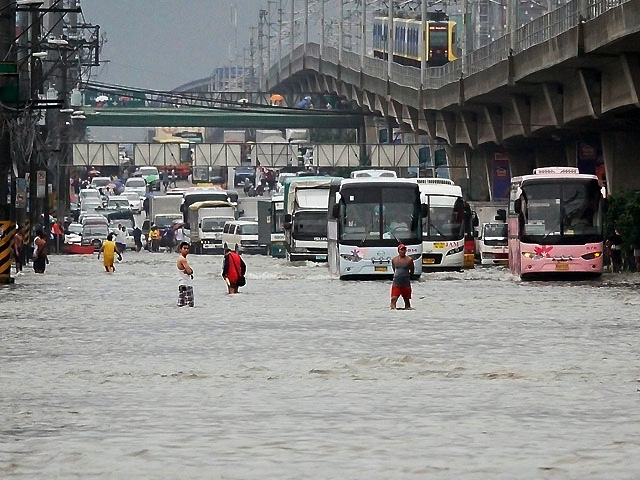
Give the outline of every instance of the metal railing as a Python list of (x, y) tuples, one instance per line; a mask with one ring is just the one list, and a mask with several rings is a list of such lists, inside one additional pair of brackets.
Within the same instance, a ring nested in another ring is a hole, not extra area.
[[(466, 73), (462, 71), (462, 59), (460, 58), (443, 66), (428, 68), (424, 88), (436, 89), (487, 69), (507, 59), (510, 54), (518, 54), (527, 49), (545, 42), (574, 28), (582, 21), (592, 20), (612, 9), (635, 0), (570, 0), (565, 4), (517, 29), (514, 33), (513, 47), (509, 33), (486, 45), (467, 54), (465, 59)], [(365, 74), (380, 78), (387, 78), (387, 61), (366, 56), (362, 66), (359, 55), (348, 51), (343, 51), (341, 56), (336, 48), (326, 46), (321, 49), (317, 44), (309, 43), (307, 47), (306, 54), (337, 65), (340, 57), (344, 67), (356, 70), (362, 69)], [(422, 85), (420, 68), (402, 66), (394, 63), (391, 69), (390, 81), (413, 88), (419, 89)], [(282, 60), (283, 69), (288, 69), (289, 57), (287, 54)], [(278, 71), (271, 68), (270, 75), (274, 77)]]

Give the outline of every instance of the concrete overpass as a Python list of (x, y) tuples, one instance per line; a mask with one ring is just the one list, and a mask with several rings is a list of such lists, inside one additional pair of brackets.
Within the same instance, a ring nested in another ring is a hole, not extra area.
[(506, 36), (443, 67), (427, 69), (423, 78), (419, 69), (392, 64), (389, 75), (384, 61), (310, 43), (298, 46), (269, 70), (267, 88), (274, 92), (322, 92), (339, 94), (356, 103), (364, 110), (385, 117), (404, 130), (447, 141), (452, 166), (467, 167), (456, 170), (467, 173), (456, 179), (463, 184), (468, 183), (471, 196), (477, 200), (491, 197), (491, 173), (496, 155), (509, 159), (512, 175), (528, 173), (536, 166), (576, 164), (578, 140), (588, 142), (603, 154), (610, 191), (640, 188), (640, 163), (635, 158), (640, 146), (640, 0), (572, 0), (565, 5)]

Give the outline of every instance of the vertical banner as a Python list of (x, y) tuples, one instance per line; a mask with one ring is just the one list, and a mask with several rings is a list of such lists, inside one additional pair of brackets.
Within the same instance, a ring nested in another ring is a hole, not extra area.
[(493, 200), (499, 200), (508, 199), (511, 180), (509, 157), (507, 153), (495, 153), (493, 161)]
[(597, 147), (591, 144), (583, 142), (578, 142), (577, 147), (577, 166), (580, 173), (585, 174), (596, 175), (597, 159)]
[(23, 178), (16, 178), (16, 201), (15, 208), (20, 209), (26, 209), (27, 201), (27, 180)]
[(41, 198), (39, 199), (45, 198), (46, 178), (46, 171), (42, 171), (40, 170), (38, 171), (37, 172), (37, 198)]

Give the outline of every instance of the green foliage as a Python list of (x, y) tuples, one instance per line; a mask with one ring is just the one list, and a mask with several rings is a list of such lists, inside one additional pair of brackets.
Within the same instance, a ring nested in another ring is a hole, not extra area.
[(623, 251), (628, 251), (632, 245), (640, 245), (640, 191), (633, 192), (622, 192), (610, 196), (608, 200), (608, 207), (604, 217), (604, 231), (605, 237), (612, 235), (617, 228), (623, 240)]

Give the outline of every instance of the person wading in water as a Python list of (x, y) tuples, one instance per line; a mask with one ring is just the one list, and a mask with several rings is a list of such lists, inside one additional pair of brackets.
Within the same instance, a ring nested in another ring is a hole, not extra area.
[(246, 265), (238, 253), (234, 252), (227, 248), (225, 250), (222, 276), (227, 284), (229, 294), (237, 294), (239, 287), (244, 286), (246, 282), (244, 277), (246, 272)]
[(414, 273), (414, 263), (411, 257), (406, 256), (406, 246), (401, 243), (398, 247), (399, 255), (392, 259), (392, 267), (394, 271), (393, 283), (391, 290), (391, 301), (390, 308), (395, 309), (399, 297), (402, 296), (405, 306), (405, 310), (412, 309), (410, 301), (412, 291), (410, 281), (411, 277)]
[(187, 256), (189, 253), (190, 247), (188, 243), (183, 241), (179, 246), (180, 254), (177, 261), (179, 288), (179, 293), (177, 302), (177, 306), (181, 307), (185, 306), (194, 307), (194, 298), (192, 282), (193, 276), (193, 271), (187, 260)]

